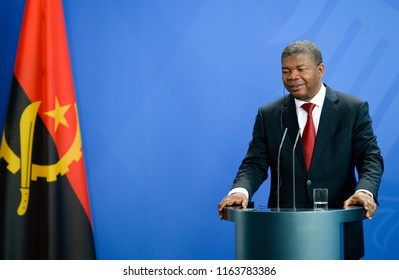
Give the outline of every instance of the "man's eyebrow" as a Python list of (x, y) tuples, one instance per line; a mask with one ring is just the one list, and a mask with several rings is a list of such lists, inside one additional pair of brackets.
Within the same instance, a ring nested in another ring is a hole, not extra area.
[[(306, 67), (306, 64), (298, 64), (300, 65), (296, 65), (295, 68), (302, 67)], [(283, 69), (288, 69), (291, 67), (286, 66), (282, 66)]]

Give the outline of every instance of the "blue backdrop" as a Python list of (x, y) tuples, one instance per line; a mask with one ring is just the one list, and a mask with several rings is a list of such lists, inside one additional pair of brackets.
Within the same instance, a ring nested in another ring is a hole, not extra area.
[[(399, 181), (398, 177), (399, 139), (399, 53), (399, 2), (394, 0), (315, 1), (207, 0), (190, 1), (182, 0), (63, 0), (75, 88), (81, 125), (97, 254), (99, 259), (234, 259), (234, 224), (218, 219), (217, 204), (227, 192), (248, 146), (257, 109), (282, 95), (280, 56), (282, 50), (287, 44), (300, 38), (315, 41), (323, 51), (326, 68), (325, 82), (335, 89), (351, 93), (369, 101), (374, 128), (385, 159), (386, 167), (380, 192), (380, 205), (373, 221), (365, 221), (366, 259), (399, 259)], [(3, 129), (25, 0), (0, 0), (0, 128)], [(268, 194), (268, 180), (254, 198), (257, 205), (265, 205)]]

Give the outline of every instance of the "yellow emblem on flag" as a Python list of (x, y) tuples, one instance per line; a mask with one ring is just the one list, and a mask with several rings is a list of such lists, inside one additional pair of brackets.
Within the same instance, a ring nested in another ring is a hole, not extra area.
[[(27, 106), (21, 116), (20, 123), (20, 140), (21, 154), (19, 158), (11, 149), (6, 140), (5, 134), (3, 131), (2, 142), (0, 149), (0, 159), (3, 157), (8, 164), (7, 169), (14, 174), (20, 170), (21, 170), (21, 185), (20, 189), (21, 193), (21, 200), (17, 211), (18, 215), (23, 216), (26, 212), (28, 207), (30, 184), (31, 181), (37, 181), (38, 177), (46, 178), (47, 182), (55, 182), (58, 175), (64, 176), (69, 170), (69, 166), (73, 161), (77, 162), (81, 159), (82, 155), (81, 147), (82, 145), (79, 122), (77, 121), (76, 133), (75, 134), (74, 139), (69, 149), (56, 163), (49, 165), (40, 165), (32, 163), (32, 156), (33, 138), (37, 113), (41, 102), (37, 101)], [(76, 104), (75, 102), (76, 121), (78, 118)]]

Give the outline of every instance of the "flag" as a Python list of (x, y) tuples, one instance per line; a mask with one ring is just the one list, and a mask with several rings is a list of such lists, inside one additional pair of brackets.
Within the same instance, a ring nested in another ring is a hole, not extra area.
[(62, 4), (62, 0), (27, 0), (20, 34), (6, 119), (0, 147), (0, 259), (95, 259), (95, 254), (92, 225), (85, 172), (81, 135), (71, 69)]

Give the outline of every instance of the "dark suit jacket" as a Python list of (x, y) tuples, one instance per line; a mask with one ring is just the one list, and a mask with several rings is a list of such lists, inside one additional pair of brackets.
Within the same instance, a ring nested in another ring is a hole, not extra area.
[[(300, 136), (295, 151), (295, 203), (297, 208), (313, 208), (313, 188), (328, 188), (329, 194), (329, 208), (342, 208), (344, 201), (350, 197), (357, 189), (365, 189), (371, 192), (377, 203), (378, 199), (378, 191), (383, 170), (383, 160), (372, 127), (372, 123), (368, 110), (368, 103), (356, 97), (332, 90), (328, 85), (317, 134), (313, 156), (309, 173), (306, 169), (305, 160), (302, 143)], [(282, 147), (280, 169), (281, 178), (280, 197), (280, 208), (293, 208), (293, 185), (292, 156), (293, 146), (299, 129), (294, 98), (290, 94), (280, 99), (259, 109), (256, 119), (251, 140), (248, 151), (240, 167), (232, 188), (241, 187), (247, 189), (251, 197), (268, 177), (268, 172), (270, 168), (271, 180), (268, 207), (273, 208), (277, 207), (277, 168), (278, 152), (284, 129), (288, 128), (286, 137)], [(346, 223), (345, 228), (345, 259), (358, 259), (364, 256), (363, 228), (362, 221), (358, 223)], [(354, 174), (356, 166), (358, 177)]]

